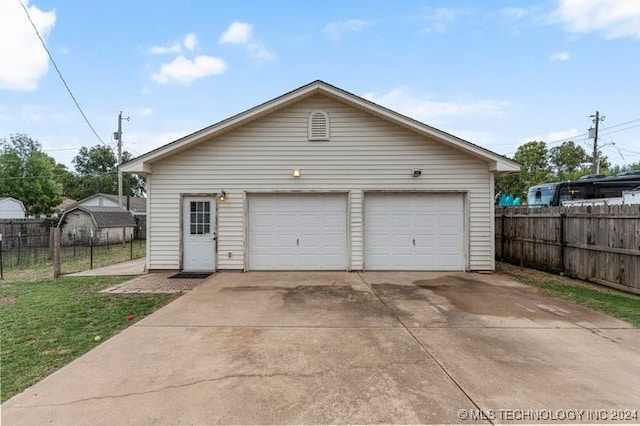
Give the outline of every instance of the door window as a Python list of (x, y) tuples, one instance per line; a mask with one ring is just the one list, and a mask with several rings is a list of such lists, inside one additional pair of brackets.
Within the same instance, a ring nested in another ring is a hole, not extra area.
[(190, 201), (190, 234), (195, 235), (210, 234), (210, 211), (211, 201)]

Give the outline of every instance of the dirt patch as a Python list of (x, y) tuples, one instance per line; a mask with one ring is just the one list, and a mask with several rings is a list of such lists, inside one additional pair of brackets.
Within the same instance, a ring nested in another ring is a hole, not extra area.
[(2, 296), (0, 296), (0, 306), (8, 305), (9, 304), (16, 300), (16, 296), (4, 295)]

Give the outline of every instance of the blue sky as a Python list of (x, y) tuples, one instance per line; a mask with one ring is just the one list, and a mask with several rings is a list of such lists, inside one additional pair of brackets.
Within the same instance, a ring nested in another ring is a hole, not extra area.
[[(136, 156), (310, 82), (317, 78), (504, 155), (513, 155), (517, 147), (528, 140), (545, 140), (551, 147), (570, 137), (588, 150), (593, 142), (584, 135), (592, 124), (588, 116), (598, 110), (605, 116), (600, 137), (604, 153), (616, 164), (640, 162), (640, 0), (441, 1), (267, 1), (65, 0), (23, 0), (70, 88), (99, 136), (110, 145), (120, 109), (131, 120), (123, 125), (125, 148)], [(0, 0), (0, 138), (23, 132), (40, 141), (45, 151), (67, 166), (80, 147), (101, 143), (83, 120), (38, 41), (18, 0)]]

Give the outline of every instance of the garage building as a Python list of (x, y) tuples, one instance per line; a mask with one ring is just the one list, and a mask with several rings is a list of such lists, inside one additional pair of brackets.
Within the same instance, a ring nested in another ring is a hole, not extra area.
[(378, 105), (322, 81), (316, 81), (141, 156), (121, 166), (121, 172), (142, 174), (147, 178), (147, 269), (152, 270), (214, 271), (219, 270), (406, 270), (461, 271), (494, 269), (493, 223), (494, 178), (497, 173), (520, 170), (517, 163), (483, 148)]

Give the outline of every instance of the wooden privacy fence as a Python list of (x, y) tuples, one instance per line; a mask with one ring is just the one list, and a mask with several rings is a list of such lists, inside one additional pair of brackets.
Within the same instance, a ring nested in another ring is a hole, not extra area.
[(496, 258), (505, 262), (564, 274), (633, 293), (640, 294), (640, 205), (614, 205), (609, 206), (556, 207), (544, 208), (512, 208), (496, 209), (495, 222), (495, 234)]

